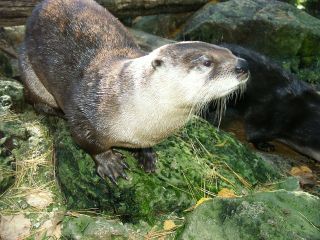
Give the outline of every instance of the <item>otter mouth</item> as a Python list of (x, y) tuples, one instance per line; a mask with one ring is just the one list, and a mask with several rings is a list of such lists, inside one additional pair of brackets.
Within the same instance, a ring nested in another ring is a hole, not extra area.
[[(250, 72), (246, 69), (239, 69), (236, 72), (232, 71), (225, 71), (229, 74), (221, 74), (221, 76), (216, 77), (210, 81), (206, 82), (207, 84), (211, 84), (215, 82), (220, 82), (220, 84), (211, 86), (211, 91), (208, 91), (207, 87), (205, 91), (203, 91), (197, 94), (198, 99), (191, 104), (191, 109), (190, 113), (202, 116), (206, 113), (209, 106), (212, 106), (215, 111), (214, 121), (219, 129), (224, 113), (225, 113), (227, 104), (230, 100), (235, 102), (242, 96), (245, 91), (247, 84), (246, 84), (250, 77)], [(221, 89), (218, 93), (216, 89), (220, 89)], [(212, 95), (212, 93), (216, 93)]]
[(224, 94), (220, 97), (211, 101), (211, 105), (212, 103), (214, 110), (215, 108), (215, 114), (214, 121), (217, 127), (219, 128), (221, 124), (222, 118), (224, 115), (226, 111), (227, 103), (231, 101), (237, 102), (245, 92), (247, 84), (246, 85), (247, 82), (250, 78), (250, 72), (245, 72), (247, 73), (242, 73), (237, 76), (238, 84), (237, 86), (231, 89), (226, 90)]
[(250, 72), (241, 72), (243, 73), (238, 73), (237, 76), (238, 81), (239, 79), (240, 84), (245, 84), (250, 77)]

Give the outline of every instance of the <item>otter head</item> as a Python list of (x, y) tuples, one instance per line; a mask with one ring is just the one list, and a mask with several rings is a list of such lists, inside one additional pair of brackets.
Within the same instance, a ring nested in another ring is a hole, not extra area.
[(248, 65), (246, 61), (233, 55), (230, 50), (215, 45), (202, 42), (182, 42), (180, 43), (170, 44), (160, 47), (149, 54), (149, 63), (151, 79), (156, 86), (160, 90), (167, 88), (167, 94), (174, 98), (177, 103), (186, 106), (203, 106), (204, 104), (217, 99), (223, 99), (235, 90), (240, 89), (244, 86), (249, 77)]

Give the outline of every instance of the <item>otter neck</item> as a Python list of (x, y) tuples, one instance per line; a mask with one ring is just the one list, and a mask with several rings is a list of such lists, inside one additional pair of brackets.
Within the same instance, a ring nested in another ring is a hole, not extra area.
[(127, 80), (132, 87), (125, 100), (121, 100), (119, 115), (116, 120), (118, 127), (114, 125), (119, 139), (126, 139), (127, 142), (135, 143), (140, 146), (151, 146), (159, 142), (183, 126), (193, 114), (193, 108), (181, 102), (179, 90), (167, 83), (166, 79), (154, 79), (152, 76), (152, 66), (148, 66), (148, 59), (142, 58), (131, 60), (123, 63), (124, 70), (122, 69), (128, 79)]
[(134, 96), (133, 102), (137, 101), (141, 102), (141, 97), (143, 98), (144, 104), (152, 104), (153, 108), (158, 108), (163, 110), (166, 109), (164, 112), (169, 113), (171, 110), (175, 115), (179, 115), (179, 114), (188, 116), (196, 110), (195, 106), (185, 99), (184, 89), (180, 86), (184, 83), (180, 82), (177, 86), (177, 82), (169, 78), (178, 78), (178, 76), (168, 76), (166, 70), (164, 75), (160, 77), (159, 76), (155, 76), (154, 71), (156, 71), (151, 65), (151, 59), (150, 55), (146, 55), (126, 62), (126, 74), (131, 76), (131, 80), (134, 87), (133, 97)]

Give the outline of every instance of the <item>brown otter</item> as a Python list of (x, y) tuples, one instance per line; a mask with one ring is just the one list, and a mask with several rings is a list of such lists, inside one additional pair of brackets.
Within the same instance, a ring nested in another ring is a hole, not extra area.
[(227, 49), (201, 42), (185, 42), (166, 45), (148, 53), (141, 51), (123, 25), (105, 9), (92, 0), (45, 0), (35, 8), (27, 23), (26, 36), (20, 55), (20, 65), (28, 97), (35, 104), (62, 110), (69, 124), (75, 141), (92, 156), (96, 163), (98, 173), (102, 178), (109, 177), (114, 183), (118, 177), (126, 177), (124, 170), (127, 166), (120, 154), (111, 149), (114, 147), (137, 148), (136, 153), (147, 172), (155, 171), (155, 159), (151, 147), (185, 124), (191, 114), (200, 109), (203, 105), (211, 100), (224, 97), (244, 84), (249, 77), (246, 61), (236, 57)]

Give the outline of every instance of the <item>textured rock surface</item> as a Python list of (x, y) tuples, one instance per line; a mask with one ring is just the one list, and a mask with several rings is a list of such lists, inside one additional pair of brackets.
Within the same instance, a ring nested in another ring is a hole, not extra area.
[(174, 38), (175, 34), (179, 31), (179, 29), (192, 14), (193, 13), (184, 13), (180, 14), (165, 14), (148, 16), (138, 17), (134, 19), (131, 27), (151, 34), (157, 35), (161, 37), (168, 38)]
[(211, 201), (208, 201), (188, 215), (184, 229), (177, 239), (227, 240), (240, 239), (244, 240), (255, 239), (315, 239), (320, 239), (320, 232), (318, 227), (320, 223), (320, 214), (318, 210), (320, 206), (319, 198), (303, 192), (289, 192), (281, 191), (256, 193), (242, 198), (226, 199), (221, 199), (217, 198)]
[(311, 64), (316, 58), (320, 57), (320, 20), (311, 16), (304, 12), (289, 4), (277, 1), (259, 0), (244, 0), (242, 1), (232, 0), (216, 4), (214, 3), (209, 3), (196, 13), (187, 23), (183, 33), (183, 37), (193, 40), (200, 40), (215, 43), (224, 42), (235, 43), (249, 47), (271, 56), (279, 58), (288, 58), (297, 57), (301, 64)]
[(157, 164), (158, 169), (155, 174), (147, 174), (137, 166), (137, 162), (128, 152), (123, 151), (131, 170), (128, 171), (129, 181), (119, 180), (119, 187), (115, 187), (107, 182), (103, 181), (96, 175), (92, 159), (86, 154), (75, 146), (64, 124), (61, 119), (55, 127), (58, 131), (56, 150), (57, 165), (57, 175), (69, 206), (76, 209), (91, 208), (97, 207), (121, 216), (123, 220), (130, 221), (142, 218), (151, 222), (155, 220), (155, 216), (162, 213), (181, 212), (192, 205), (204, 195), (203, 191), (215, 195), (223, 187), (234, 189), (237, 194), (241, 194), (257, 184), (271, 181), (280, 176), (279, 173), (227, 134), (217, 130), (201, 120), (193, 121), (179, 134), (168, 139), (155, 147), (159, 160)]
[(76, 218), (72, 217), (66, 217), (63, 222), (63, 236), (68, 239), (99, 239), (103, 240), (120, 239), (144, 239), (144, 237), (147, 233), (147, 231), (150, 227), (146, 224), (142, 224), (138, 226), (134, 226), (130, 224), (124, 224), (117, 220), (109, 220), (105, 218), (101, 217), (91, 217), (84, 215), (80, 215)]

